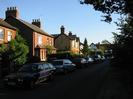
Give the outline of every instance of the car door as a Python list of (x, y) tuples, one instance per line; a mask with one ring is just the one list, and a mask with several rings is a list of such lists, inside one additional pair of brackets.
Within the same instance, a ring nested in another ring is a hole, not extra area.
[(72, 68), (72, 62), (68, 60), (64, 60), (64, 64), (68, 71), (69, 69), (69, 71), (72, 70), (73, 66)]
[(45, 72), (45, 77), (48, 77), (50, 74), (50, 68), (48, 64), (49, 63), (47, 63), (43, 64), (43, 65)]
[(41, 82), (45, 80), (46, 80), (47, 74), (47, 73), (43, 65), (44, 64), (39, 64), (38, 69), (39, 69), (40, 77), (39, 79), (40, 81)]

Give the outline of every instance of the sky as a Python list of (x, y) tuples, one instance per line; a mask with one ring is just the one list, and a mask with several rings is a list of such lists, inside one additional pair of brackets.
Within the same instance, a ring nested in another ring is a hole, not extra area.
[[(101, 42), (103, 40), (107, 40), (111, 42), (112, 42), (113, 38), (112, 32), (116, 32), (118, 27), (112, 22), (111, 24), (101, 21), (102, 17), (100, 16), (104, 15), (100, 12), (94, 10), (92, 6), (86, 5), (81, 5), (79, 2), (79, 0), (0, 0), (0, 18), (5, 18), (5, 12), (7, 9), (7, 7), (17, 7), (19, 11), (19, 18), (28, 22), (31, 23), (33, 19), (40, 19), (41, 21), (42, 26), (41, 28), (45, 31), (50, 34), (59, 34), (61, 25), (63, 25), (65, 28), (66, 34), (70, 31), (74, 34), (75, 34), (79, 37), (82, 43), (86, 37), (87, 38), (88, 44)], [(118, 15), (113, 15), (114, 22), (115, 21), (116, 21), (118, 17)]]

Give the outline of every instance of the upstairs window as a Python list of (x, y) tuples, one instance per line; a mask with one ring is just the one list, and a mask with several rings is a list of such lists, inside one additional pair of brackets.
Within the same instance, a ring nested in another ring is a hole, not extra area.
[(72, 43), (72, 47), (75, 47), (75, 41), (73, 39)]
[(80, 43), (76, 42), (76, 48), (79, 48), (79, 44)]
[(47, 38), (47, 45), (49, 45), (49, 38)]
[(38, 36), (38, 43), (39, 45), (42, 44), (42, 36)]
[(0, 28), (0, 40), (3, 40), (4, 38), (4, 30)]
[(6, 32), (8, 33), (7, 40), (10, 41), (11, 41), (12, 37), (12, 32), (10, 31)]

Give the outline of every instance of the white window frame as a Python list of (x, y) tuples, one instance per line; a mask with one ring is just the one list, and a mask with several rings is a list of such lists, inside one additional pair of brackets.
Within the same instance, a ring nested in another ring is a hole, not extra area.
[(72, 43), (72, 47), (76, 46), (75, 45), (75, 41), (73, 39)]
[(10, 41), (12, 40), (12, 33), (13, 32), (9, 31), (7, 33), (7, 40)]
[(38, 44), (41, 45), (42, 43), (42, 36), (38, 36)]
[(78, 48), (79, 46), (78, 47), (78, 42), (76, 42), (75, 47)]
[(0, 28), (0, 40), (4, 40), (4, 29)]

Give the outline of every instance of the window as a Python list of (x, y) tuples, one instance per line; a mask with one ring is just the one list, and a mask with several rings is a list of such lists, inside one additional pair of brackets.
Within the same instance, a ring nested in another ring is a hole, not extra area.
[(42, 44), (42, 36), (38, 36), (38, 44)]
[(12, 32), (10, 31), (6, 32), (8, 33), (7, 36), (8, 34), (7, 39), (9, 41), (11, 41), (12, 37)]
[(78, 46), (78, 42), (76, 42), (76, 48), (80, 47)]
[(50, 39), (50, 44), (48, 45), (52, 45), (52, 41)]
[(64, 60), (64, 63), (66, 64), (70, 64), (73, 63), (69, 60)]
[(49, 45), (49, 38), (47, 38), (47, 45)]
[(44, 59), (44, 51), (41, 51), (41, 59)]
[(43, 64), (39, 64), (38, 70), (39, 69), (40, 71), (44, 70)]
[(46, 70), (50, 69), (49, 65), (46, 63), (44, 63), (43, 66), (45, 69)]
[(72, 42), (72, 47), (76, 46), (75, 45), (74, 39)]
[(3, 40), (4, 38), (4, 30), (2, 29), (0, 29), (0, 39)]

